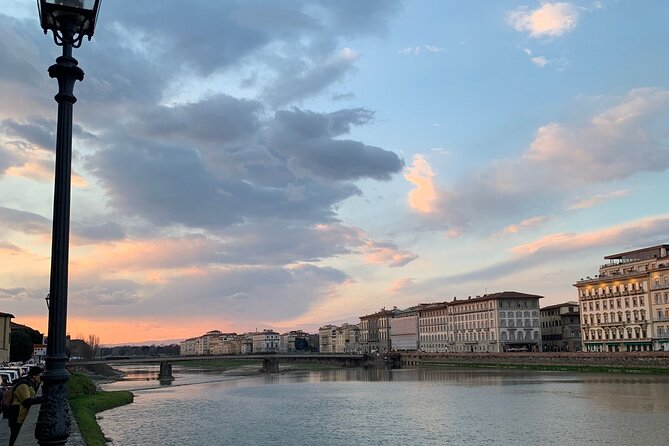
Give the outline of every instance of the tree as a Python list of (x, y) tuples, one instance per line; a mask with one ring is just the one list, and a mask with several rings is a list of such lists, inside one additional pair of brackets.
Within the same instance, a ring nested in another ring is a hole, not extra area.
[(89, 334), (88, 337), (88, 346), (90, 347), (91, 351), (91, 356), (94, 358), (99, 355), (100, 347), (100, 337), (94, 334)]
[(10, 351), (10, 362), (25, 362), (33, 356), (33, 344), (41, 344), (43, 340), (43, 335), (38, 331), (26, 326), (12, 323), (11, 328)]

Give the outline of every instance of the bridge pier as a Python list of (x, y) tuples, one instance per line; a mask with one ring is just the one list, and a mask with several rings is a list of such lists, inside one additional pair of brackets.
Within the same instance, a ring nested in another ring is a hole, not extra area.
[(162, 362), (160, 365), (159, 375), (158, 376), (158, 380), (162, 383), (166, 383), (168, 384), (175, 379), (172, 374), (172, 364), (168, 362)]
[(279, 371), (279, 360), (276, 358), (263, 358), (263, 364), (261, 370), (261, 372), (269, 374), (274, 373), (278, 373)]

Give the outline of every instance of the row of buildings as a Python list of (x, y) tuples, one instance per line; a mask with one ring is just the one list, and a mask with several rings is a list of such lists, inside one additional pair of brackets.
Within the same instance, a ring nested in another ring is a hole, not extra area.
[(216, 331), (182, 342), (181, 355), (283, 352), (309, 350), (327, 353), (385, 353), (391, 351), (462, 352), (565, 351), (669, 351), (669, 245), (659, 245), (604, 257), (609, 262), (599, 267), (599, 274), (576, 281), (578, 300), (540, 308), (540, 295), (508, 291), (447, 301), (420, 304), (404, 309), (385, 309), (360, 317), (359, 324), (327, 325), (320, 328), (317, 336), (297, 330), (282, 334), (269, 330), (241, 335)]
[(217, 330), (211, 331), (197, 338), (191, 338), (181, 343), (181, 355), (199, 355), (269, 353), (289, 353), (303, 351), (319, 351), (323, 353), (384, 353), (394, 350), (437, 352), (490, 352), (558, 350), (576, 350), (580, 348), (578, 321), (578, 302), (570, 302), (540, 309), (539, 302), (542, 296), (509, 291), (464, 299), (418, 305), (404, 310), (384, 309), (372, 314), (361, 316), (359, 324), (327, 325), (320, 328), (317, 335), (296, 331), (280, 334), (271, 330), (241, 334), (223, 333)]
[(180, 355), (185, 356), (266, 353), (292, 353), (302, 351), (318, 351), (318, 335), (314, 335), (298, 330), (280, 334), (272, 330), (267, 329), (259, 332), (251, 332), (242, 334), (232, 333), (226, 333), (216, 330), (210, 331), (199, 337), (187, 339), (180, 343)]

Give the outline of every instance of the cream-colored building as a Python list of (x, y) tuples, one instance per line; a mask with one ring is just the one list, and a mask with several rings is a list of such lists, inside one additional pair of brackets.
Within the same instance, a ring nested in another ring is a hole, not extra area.
[(486, 352), (541, 351), (541, 330), (539, 320), (539, 300), (544, 296), (508, 291), (460, 300), (455, 299), (448, 303), (449, 351), (456, 352)]
[(274, 353), (278, 352), (279, 348), (279, 343), (280, 337), (278, 333), (272, 330), (266, 329), (261, 332), (253, 333), (253, 353)]
[(384, 308), (378, 312), (360, 317), (360, 338), (361, 352), (366, 353), (388, 353), (391, 349), (390, 326), (390, 320), (398, 310), (395, 308), (392, 310), (387, 310)]
[(337, 326), (330, 324), (324, 326), (319, 328), (319, 352), (324, 353), (333, 353), (335, 349), (336, 339), (336, 332)]
[(360, 338), (360, 326), (353, 324), (344, 323), (336, 329), (335, 336), (335, 346), (334, 353), (355, 353), (360, 352), (361, 348), (359, 340)]
[(198, 338), (190, 338), (185, 340), (180, 343), (180, 356), (193, 356), (197, 354), (197, 348)]
[(12, 314), (0, 312), (0, 362), (9, 362), (10, 358), (10, 343), (11, 323), (11, 319), (15, 317)]
[(448, 332), (449, 328), (448, 319), (448, 303), (444, 302), (439, 303), (423, 304), (418, 305), (418, 345), (421, 350), (427, 352), (448, 352)]
[(632, 351), (669, 350), (669, 258), (667, 254), (668, 245), (659, 245), (607, 256), (608, 263), (600, 266), (598, 274), (592, 277), (583, 278), (574, 284), (578, 291), (581, 316), (581, 330), (583, 349), (587, 351)]

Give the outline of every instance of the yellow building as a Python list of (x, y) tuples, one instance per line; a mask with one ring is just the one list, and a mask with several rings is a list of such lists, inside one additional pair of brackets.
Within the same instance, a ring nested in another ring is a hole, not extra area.
[(5, 313), (0, 312), (0, 363), (5, 362), (9, 362), (10, 356), (10, 341), (11, 323), (11, 319), (15, 317), (11, 314)]
[(669, 258), (667, 254), (668, 245), (660, 245), (606, 256), (609, 263), (600, 266), (598, 275), (580, 280), (573, 286), (577, 287), (581, 312), (581, 331), (584, 351), (632, 351), (669, 350)]

